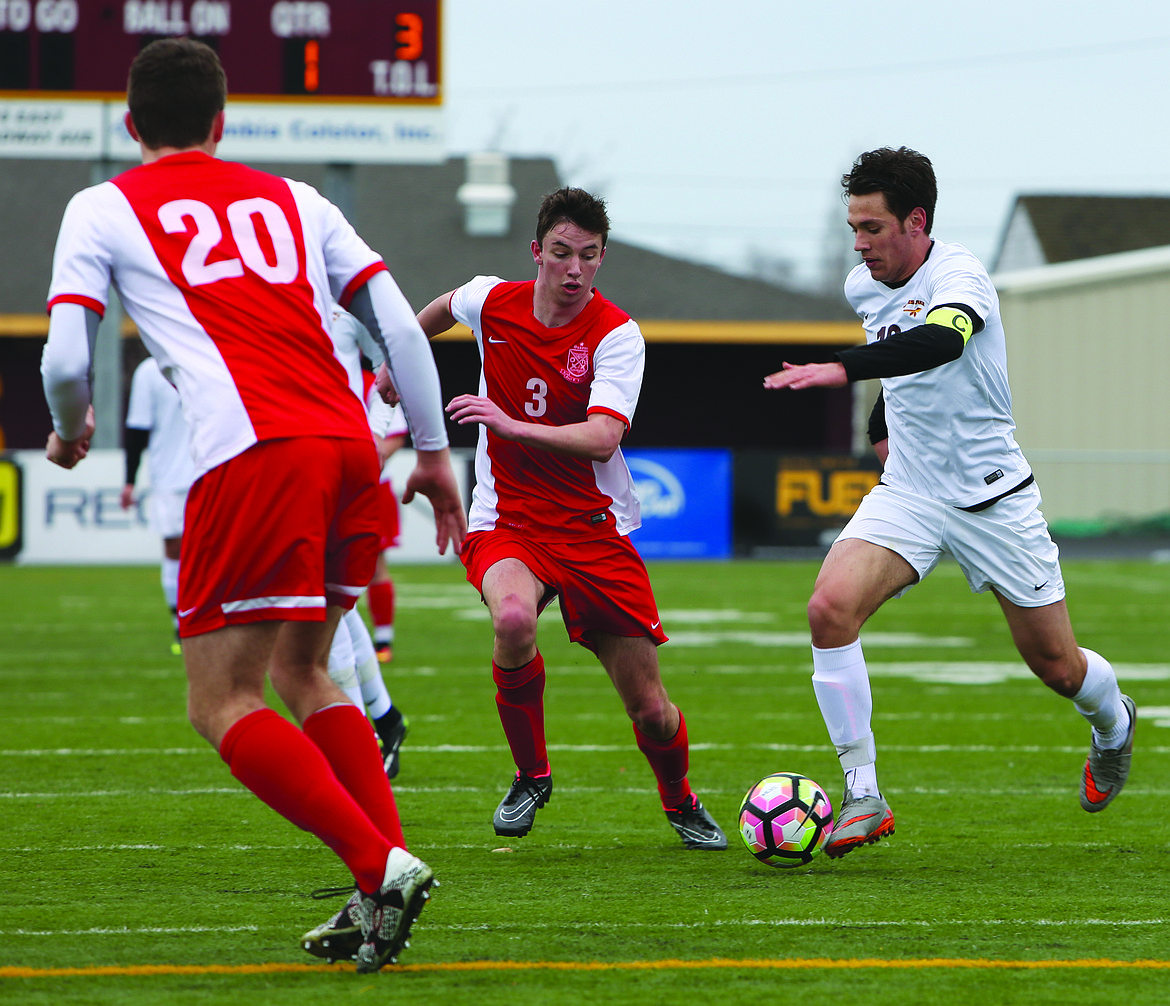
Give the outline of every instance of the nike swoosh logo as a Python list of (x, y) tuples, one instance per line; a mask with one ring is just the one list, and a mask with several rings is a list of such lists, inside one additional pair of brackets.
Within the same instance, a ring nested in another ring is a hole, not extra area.
[(532, 797), (527, 797), (522, 803), (518, 804), (514, 810), (502, 809), (500, 814), (501, 820), (509, 822), (523, 816), (527, 811), (529, 807), (536, 803), (536, 799)]
[(488, 341), (489, 343), (496, 344), (506, 343), (508, 340), (494, 338), (489, 336)]
[(692, 841), (708, 844), (718, 843), (718, 838), (712, 837), (684, 826), (681, 830), (684, 836)]
[(1102, 793), (1097, 787), (1087, 764), (1084, 775), (1085, 780), (1086, 796), (1090, 803), (1096, 804), (1105, 801), (1113, 791), (1113, 787)]
[(650, 626), (651, 630), (657, 629), (660, 625), (660, 620), (654, 623)]
[(1050, 581), (1046, 581), (1034, 587), (1034, 590), (1038, 591), (1042, 589)]
[(181, 619), (187, 617), (191, 614), (196, 611), (198, 606), (196, 606), (191, 608), (176, 612)]

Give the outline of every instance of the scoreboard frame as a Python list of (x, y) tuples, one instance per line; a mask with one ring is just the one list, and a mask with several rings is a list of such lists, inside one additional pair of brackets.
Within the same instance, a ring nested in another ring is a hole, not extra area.
[(188, 34), (216, 48), (227, 75), (230, 101), (437, 106), (442, 103), (441, 0), (151, 0), (0, 0), (0, 98), (23, 100), (58, 99), (115, 100), (124, 98), (126, 73), (136, 52), (154, 38)]

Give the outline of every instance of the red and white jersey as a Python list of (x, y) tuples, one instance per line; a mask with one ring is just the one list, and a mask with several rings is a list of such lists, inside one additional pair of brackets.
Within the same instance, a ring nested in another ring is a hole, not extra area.
[(359, 397), (352, 392), (330, 335), (332, 301), (348, 302), (350, 295), (386, 265), (357, 235), (338, 209), (307, 185), (189, 150), (141, 166), (75, 195), (66, 210), (57, 244), (48, 304), (75, 303), (103, 314), (111, 280), (164, 375), (179, 389), (198, 476), (261, 441), (306, 435), (366, 439), (370, 435)]
[[(596, 291), (579, 315), (563, 327), (547, 328), (533, 314), (534, 282), (507, 282), (499, 278), (479, 276), (453, 292), (449, 306), (454, 317), (473, 329), (483, 363), (478, 394), (489, 398), (509, 416), (524, 422), (560, 426), (584, 422), (589, 414), (602, 412), (631, 425), (643, 377), (645, 344), (636, 322)], [(601, 538), (627, 534), (640, 526), (640, 508), (633, 482), (620, 449), (605, 463), (566, 456), (504, 440), (481, 425), (476, 456), (476, 483), (469, 519), (469, 531), (507, 528), (521, 531), (535, 542)]]

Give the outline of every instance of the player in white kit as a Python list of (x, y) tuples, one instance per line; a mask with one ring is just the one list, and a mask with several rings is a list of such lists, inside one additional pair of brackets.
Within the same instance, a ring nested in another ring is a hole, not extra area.
[(1041, 498), (1026, 460), (1014, 439), (1004, 333), (996, 291), (984, 267), (966, 248), (930, 238), (937, 190), (931, 161), (914, 150), (885, 148), (862, 154), (841, 181), (848, 199), (848, 221), (862, 260), (845, 282), (845, 295), (864, 323), (867, 345), (838, 352), (836, 362), (789, 366), (765, 379), (767, 388), (841, 387), (852, 381), (879, 378), (883, 389), (870, 423), (870, 438), (885, 467), (881, 482), (866, 497), (823, 561), (808, 608), (813, 645), (814, 691), (845, 773), (845, 794), (826, 852), (835, 858), (894, 833), (894, 817), (877, 784), (870, 687), (859, 636), (862, 625), (881, 605), (926, 577), (945, 552), (955, 558), (974, 592), (991, 590), (1000, 604), (1020, 655), (1041, 681), (1074, 704), (1091, 726), (1091, 749), (1081, 777), (1080, 800), (1085, 811), (1100, 812), (1121, 792), (1129, 773), (1136, 715), (1133, 701), (1121, 693), (1111, 665), (1097, 653), (1077, 646), (1069, 618), (1058, 554), (1039, 508)]
[(133, 505), (136, 478), (143, 450), (147, 453), (150, 476), (150, 521), (162, 539), (164, 553), (160, 571), (162, 590), (172, 618), (175, 637), (171, 651), (176, 655), (182, 654), (178, 636), (178, 587), (183, 518), (187, 495), (194, 478), (194, 467), (190, 451), (187, 428), (177, 391), (162, 375), (155, 360), (147, 357), (136, 369), (132, 379), (124, 432), (125, 480), (120, 499), (123, 510)]
[[(358, 970), (375, 971), (400, 952), (435, 880), (429, 866), (409, 853), (371, 725), (327, 676), (327, 653), (336, 626), (371, 578), (379, 536), (376, 505), (377, 458), (364, 411), (330, 336), (330, 307), (334, 299), (355, 313), (381, 343), (415, 438), (419, 462), (405, 490), (427, 494), (435, 509), (438, 546), (460, 548), (466, 524), (449, 454), (433, 356), (408, 304), (378, 256), (359, 238), (338, 209), (308, 186), (214, 157), (223, 134), (226, 80), (214, 50), (194, 40), (167, 38), (144, 46), (129, 68), (127, 128), (140, 145), (143, 164), (74, 196), (61, 222), (49, 295), (50, 329), (41, 367), (54, 427), (46, 449), (50, 461), (70, 469), (86, 456), (93, 429), (90, 346), (112, 282), (165, 377), (177, 387), (188, 423), (197, 479), (187, 499), (179, 588), (180, 626), (188, 685), (188, 716), (241, 782), (268, 805), (333, 849), (354, 875), (356, 889), (347, 910), (354, 925)], [(264, 703), (266, 674), (301, 729)]]

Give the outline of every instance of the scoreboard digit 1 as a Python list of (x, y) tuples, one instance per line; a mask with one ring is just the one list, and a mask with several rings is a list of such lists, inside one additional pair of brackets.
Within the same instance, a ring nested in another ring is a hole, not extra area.
[(0, 0), (0, 95), (15, 98), (65, 97), (116, 98), (124, 94), (127, 69), (136, 52), (155, 37), (189, 34), (216, 48), (227, 74), (230, 94), (234, 100), (306, 100), (436, 105), (441, 103), (441, 0), (123, 0)]

